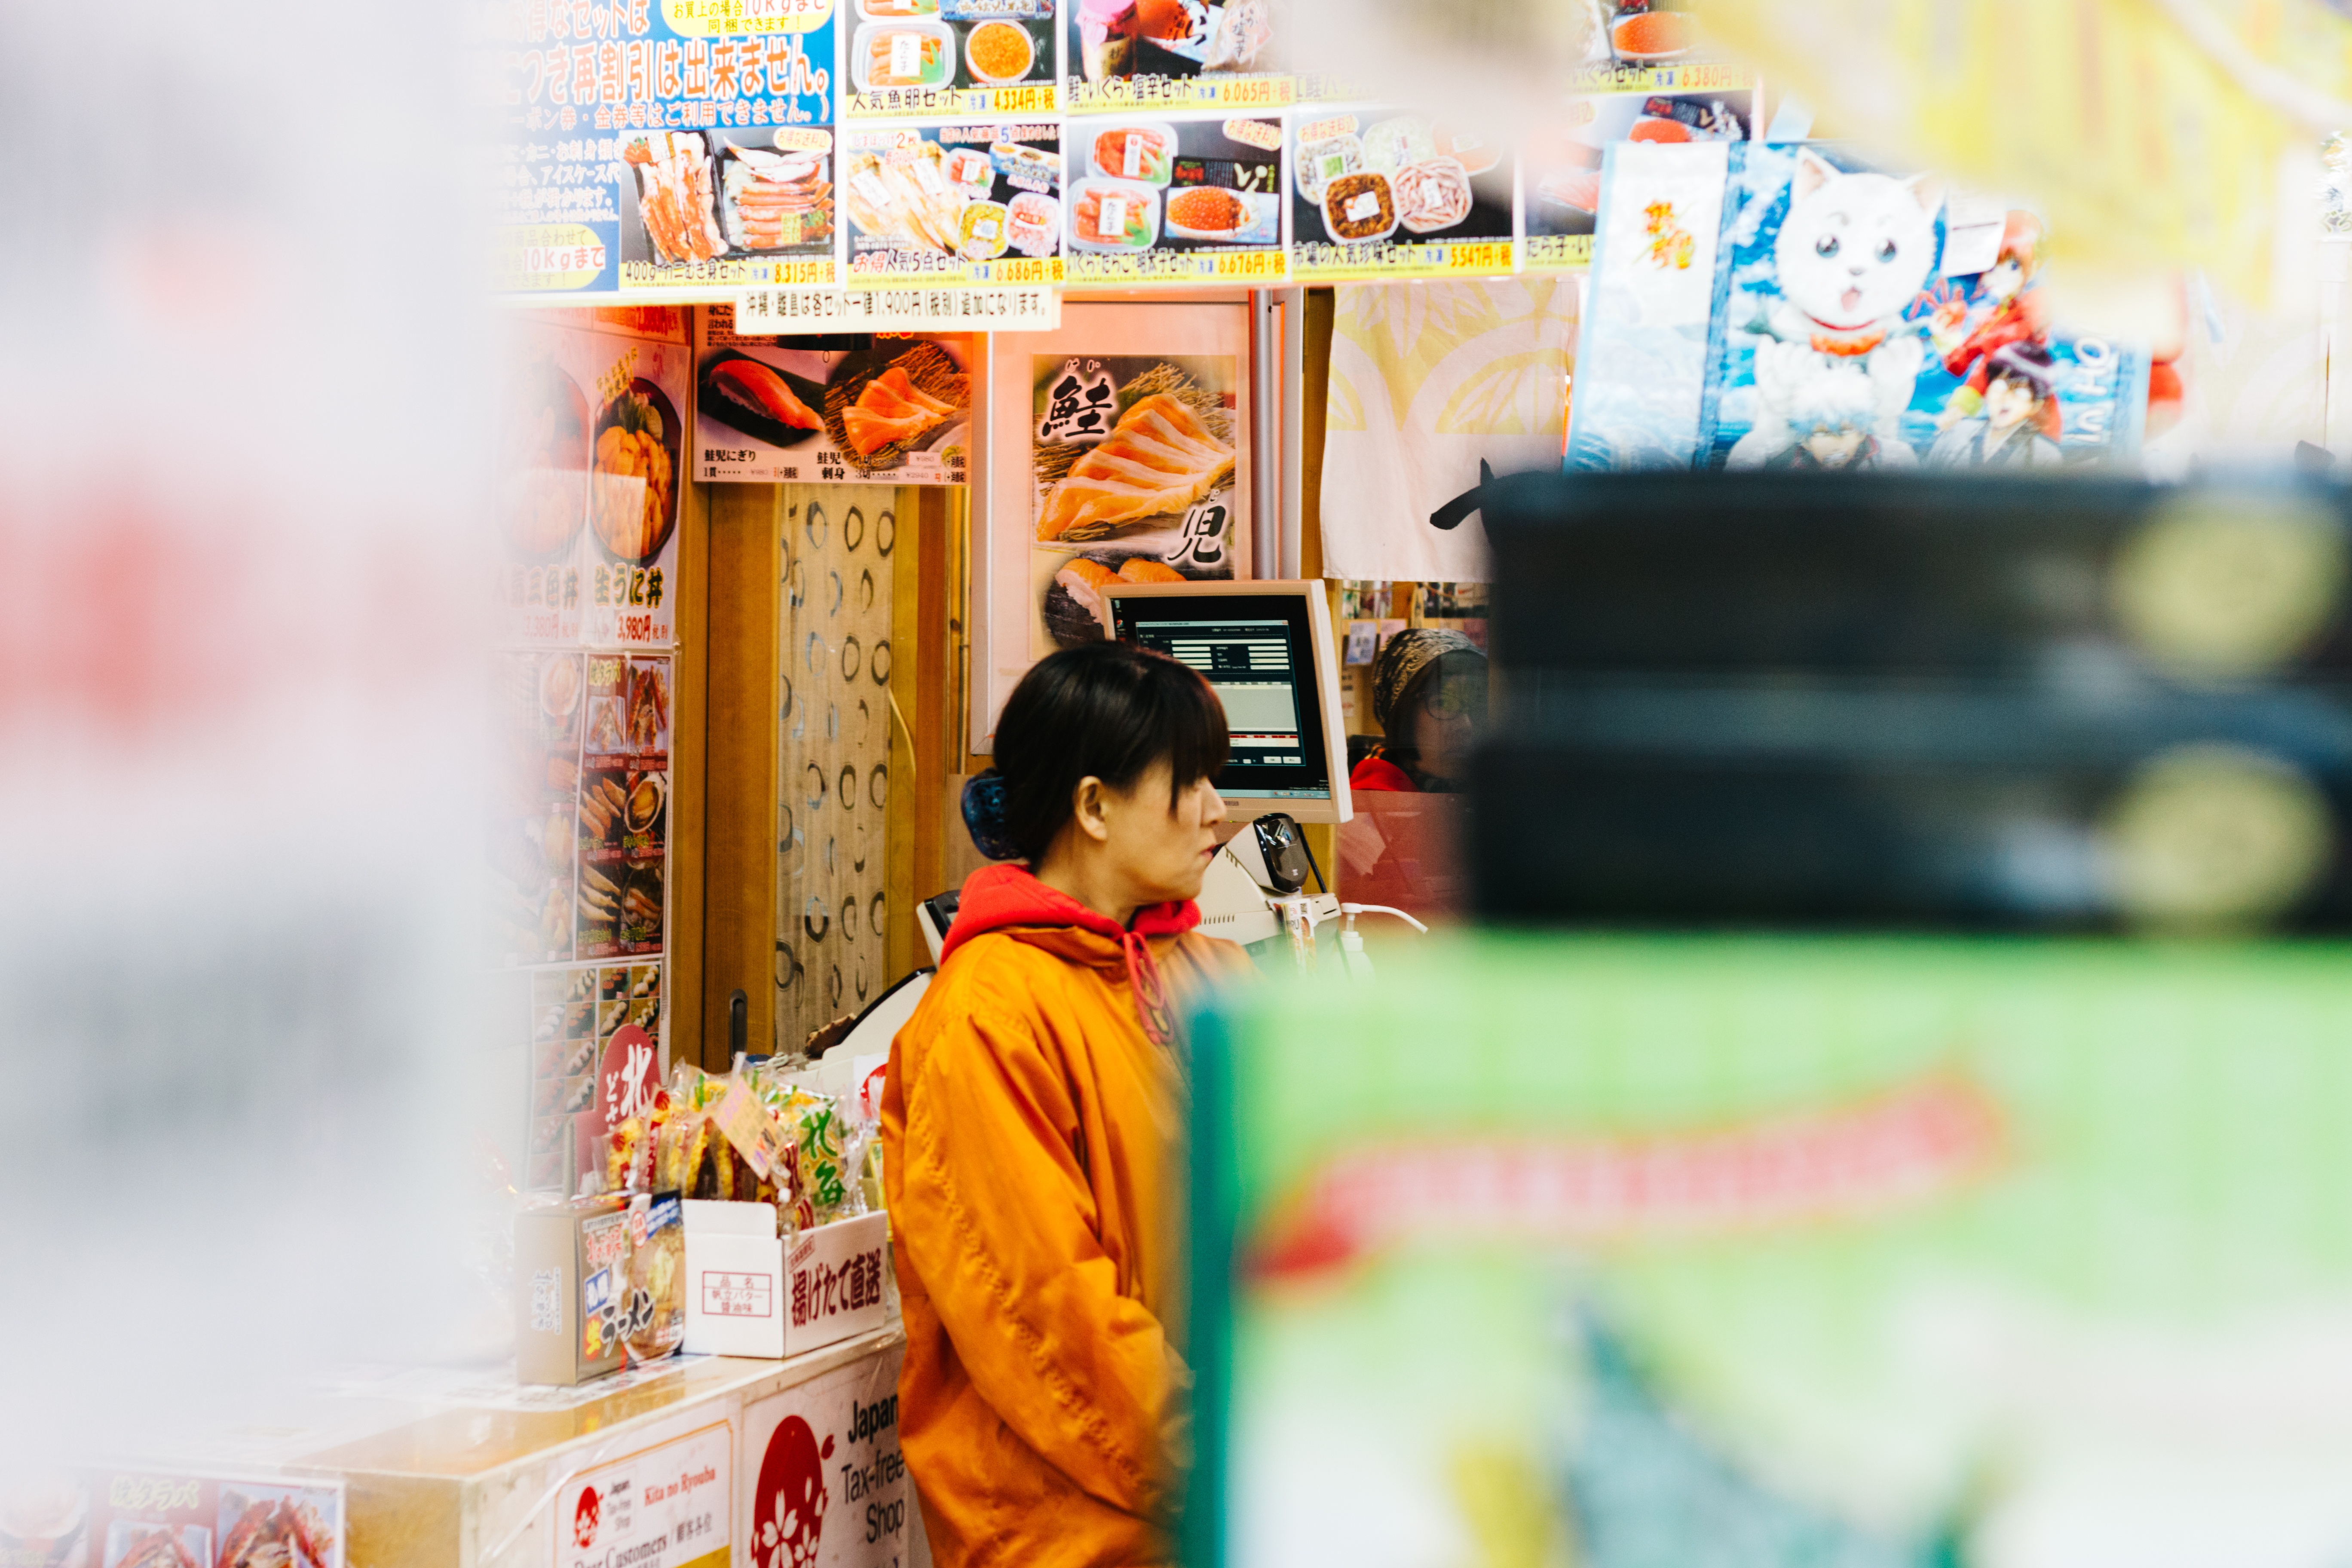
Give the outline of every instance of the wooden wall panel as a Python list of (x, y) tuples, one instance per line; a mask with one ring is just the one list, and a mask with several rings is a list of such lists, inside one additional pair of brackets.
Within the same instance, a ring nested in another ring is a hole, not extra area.
[(780, 489), (772, 485), (711, 485), (708, 553), (707, 688), (703, 782), (703, 916), (700, 1061), (707, 1069), (727, 1067), (729, 1005), (734, 989), (747, 992), (751, 1048), (764, 1049), (773, 1032), (772, 961), (774, 879), (773, 810), (778, 739), (773, 689), (780, 620), (778, 551)]

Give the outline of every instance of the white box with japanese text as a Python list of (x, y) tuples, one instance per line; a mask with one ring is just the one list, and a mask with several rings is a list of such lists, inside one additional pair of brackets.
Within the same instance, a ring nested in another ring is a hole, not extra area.
[(688, 1280), (686, 1352), (774, 1358), (813, 1350), (882, 1327), (887, 1320), (884, 1286), (888, 1253), (887, 1217), (877, 1213), (819, 1226), (788, 1241), (780, 1237), (775, 1207), (766, 1204), (690, 1201), (684, 1204)]

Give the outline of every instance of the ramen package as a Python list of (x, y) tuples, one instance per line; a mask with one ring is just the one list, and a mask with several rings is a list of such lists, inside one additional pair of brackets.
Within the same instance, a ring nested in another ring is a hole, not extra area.
[(686, 1273), (681, 1201), (675, 1194), (640, 1194), (632, 1201), (627, 1222), (631, 1245), (622, 1331), (630, 1361), (639, 1363), (658, 1360), (677, 1352), (686, 1332)]

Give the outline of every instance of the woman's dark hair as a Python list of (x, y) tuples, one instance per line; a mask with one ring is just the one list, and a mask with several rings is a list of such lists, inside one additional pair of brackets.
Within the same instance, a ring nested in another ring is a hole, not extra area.
[(995, 729), (995, 766), (968, 787), (962, 806), (977, 846), (992, 859), (1041, 858), (1072, 815), (1076, 784), (1090, 774), (1117, 789), (1129, 789), (1163, 759), (1171, 765), (1171, 808), (1181, 792), (1223, 766), (1228, 751), (1228, 724), (1220, 700), (1202, 675), (1165, 655), (1121, 643), (1099, 643), (1055, 653), (1033, 666), (1009, 698)]

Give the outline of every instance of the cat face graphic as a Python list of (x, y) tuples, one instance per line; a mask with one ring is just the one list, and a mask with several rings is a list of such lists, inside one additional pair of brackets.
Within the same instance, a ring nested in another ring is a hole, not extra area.
[(1938, 257), (1934, 218), (1942, 203), (1941, 183), (1925, 174), (1900, 181), (1883, 174), (1841, 172), (1810, 150), (1799, 152), (1790, 206), (1777, 239), (1775, 256), (1780, 286), (1788, 302), (1831, 330), (1852, 331), (1898, 316), (1926, 281)]

